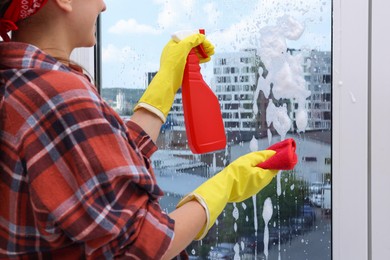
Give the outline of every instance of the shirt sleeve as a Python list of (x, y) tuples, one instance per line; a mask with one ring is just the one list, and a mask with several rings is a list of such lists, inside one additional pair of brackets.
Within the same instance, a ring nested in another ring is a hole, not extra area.
[(129, 123), (128, 128), (87, 83), (74, 76), (58, 85), (59, 75), (53, 72), (41, 77), (46, 83), (35, 94), (40, 96), (38, 108), (28, 119), (29, 129), (23, 137), (23, 156), (28, 174), (32, 203), (41, 233), (50, 241), (56, 241), (65, 236), (75, 243), (85, 243), (85, 253), (90, 256), (110, 258), (123, 255), (141, 259), (158, 259), (162, 257), (169, 246), (173, 237), (174, 222), (159, 206), (158, 199), (163, 193), (157, 184), (153, 171), (150, 166), (150, 156), (156, 148), (149, 136), (133, 123)]

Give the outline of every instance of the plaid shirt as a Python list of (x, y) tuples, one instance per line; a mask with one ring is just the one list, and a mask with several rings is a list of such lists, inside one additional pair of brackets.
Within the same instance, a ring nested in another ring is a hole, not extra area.
[(49, 259), (111, 259), (117, 257), (131, 259), (159, 259), (164, 255), (174, 236), (174, 222), (160, 208), (158, 200), (163, 194), (157, 184), (150, 162), (150, 156), (157, 148), (148, 135), (137, 124), (130, 122), (124, 124), (121, 119), (101, 98), (94, 87), (82, 73), (66, 66), (31, 45), (10, 42), (0, 44), (0, 85), (1, 117), (0, 148), (0, 257), (20, 259)]

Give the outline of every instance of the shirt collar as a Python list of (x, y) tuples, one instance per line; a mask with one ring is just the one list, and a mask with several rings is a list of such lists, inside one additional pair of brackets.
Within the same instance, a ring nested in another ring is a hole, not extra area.
[(74, 64), (67, 66), (50, 55), (44, 52), (37, 47), (33, 45), (19, 42), (0, 42), (0, 69), (26, 69), (30, 68), (39, 69), (56, 70), (69, 72), (71, 71), (84, 76), (83, 71), (81, 67)]

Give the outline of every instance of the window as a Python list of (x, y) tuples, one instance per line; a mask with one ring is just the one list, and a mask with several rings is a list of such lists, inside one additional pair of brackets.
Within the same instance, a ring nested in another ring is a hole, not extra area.
[(331, 164), (331, 158), (325, 158), (325, 164)]
[[(153, 157), (157, 178), (166, 195), (161, 202), (164, 210), (171, 211), (181, 196), (197, 187), (193, 180), (206, 180), (236, 158), (254, 148), (265, 149), (271, 144), (289, 137), (295, 138), (298, 144), (298, 157), (304, 158), (293, 171), (279, 173), (273, 182), (257, 195), (241, 203), (228, 205), (207, 237), (200, 242), (193, 242), (187, 250), (191, 257), (203, 259), (225, 253), (229, 256), (244, 259), (306, 259), (331, 259), (332, 250), (331, 231), (332, 222), (330, 197), (331, 191), (331, 107), (323, 103), (331, 101), (331, 22), (331, 1), (292, 2), (287, 0), (267, 3), (259, 0), (243, 1), (189, 1), (143, 1), (130, 4), (125, 0), (105, 0), (108, 8), (101, 18), (102, 75), (101, 94), (124, 117), (130, 116), (132, 108), (158, 69), (160, 52), (172, 33), (177, 30), (202, 27), (206, 29), (206, 34), (216, 47), (216, 53), (210, 62), (202, 66), (202, 72), (205, 79), (219, 97), (229, 144), (225, 150), (200, 156), (191, 154), (187, 146), (183, 122), (179, 93), (169, 120), (173, 126), (164, 128), (158, 143), (160, 149)], [(272, 218), (265, 220), (261, 214), (271, 206)], [(186, 179), (184, 184), (176, 185), (178, 180)]]
[(304, 156), (303, 161), (308, 162), (317, 162), (317, 158), (315, 157), (305, 157)]

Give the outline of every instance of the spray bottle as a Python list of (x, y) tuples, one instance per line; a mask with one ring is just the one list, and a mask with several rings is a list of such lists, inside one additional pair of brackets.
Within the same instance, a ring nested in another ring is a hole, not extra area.
[[(201, 154), (224, 149), (226, 145), (226, 135), (219, 102), (217, 97), (204, 80), (200, 71), (199, 58), (193, 48), (188, 55), (183, 78), (182, 87), (182, 99), (185, 124), (189, 147), (194, 154)], [(180, 31), (171, 36), (174, 41), (179, 41), (185, 37), (197, 32), (205, 34), (203, 29), (198, 31)], [(206, 58), (208, 56), (201, 45), (196, 48), (199, 54)]]

